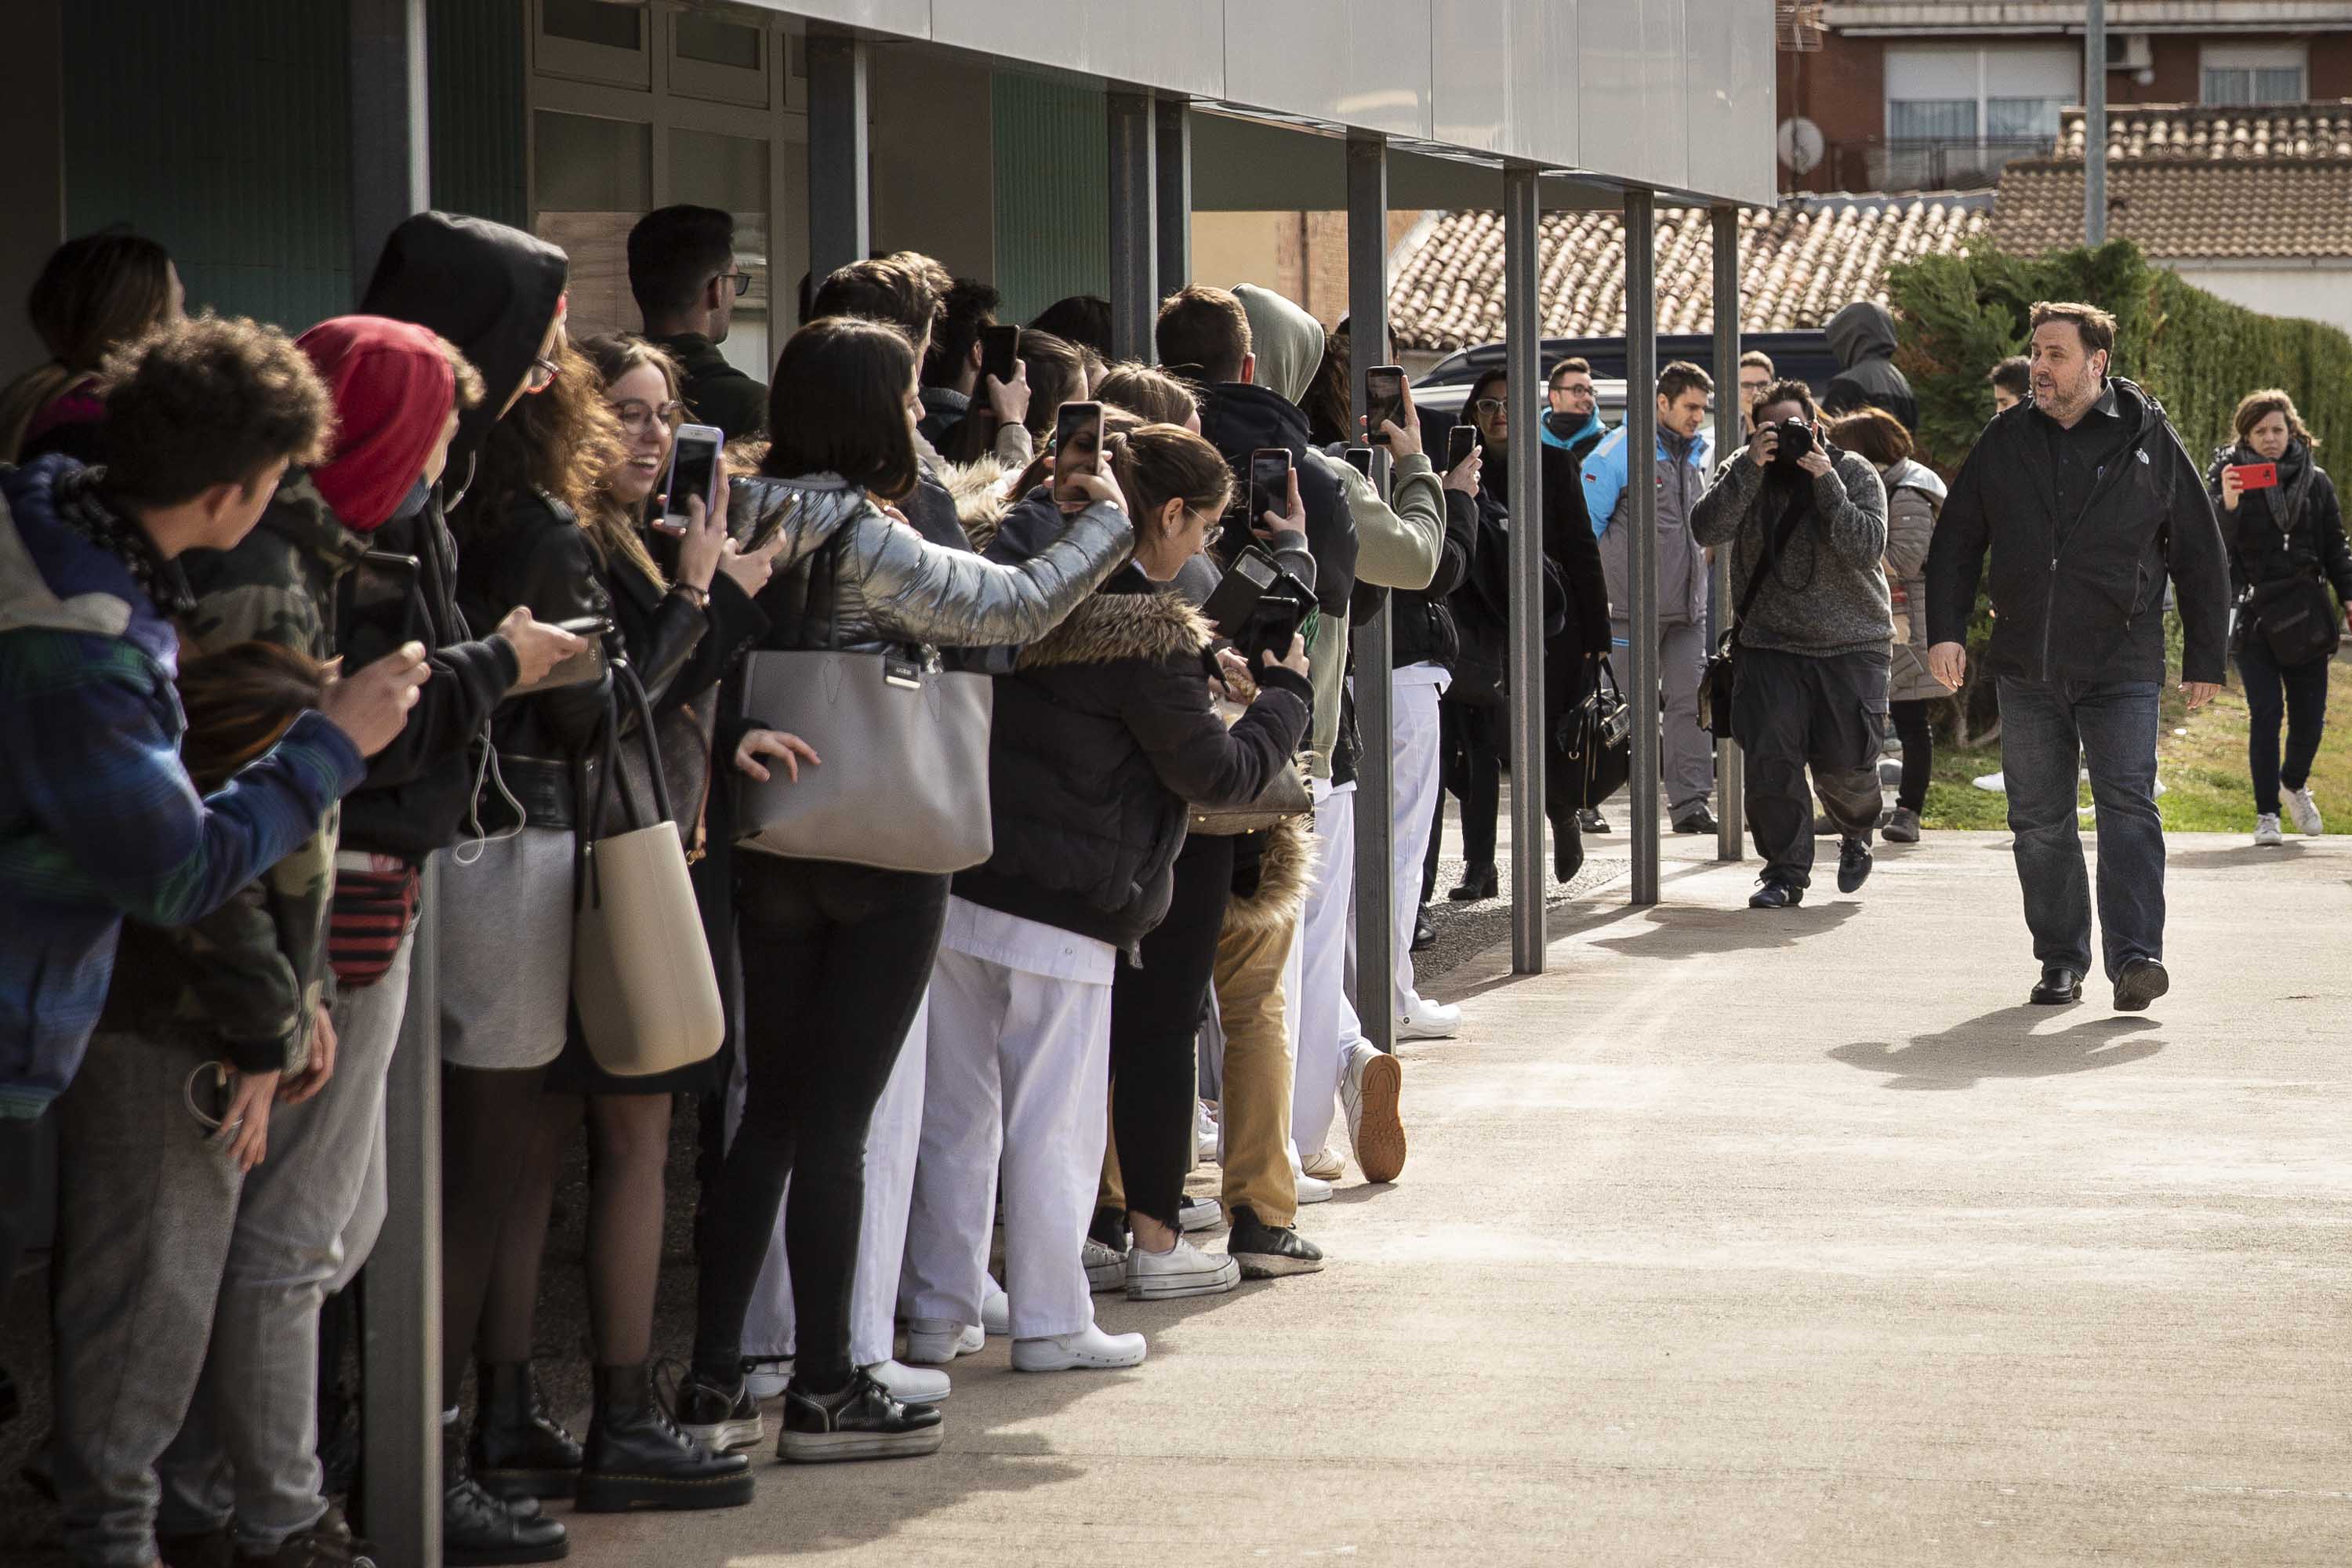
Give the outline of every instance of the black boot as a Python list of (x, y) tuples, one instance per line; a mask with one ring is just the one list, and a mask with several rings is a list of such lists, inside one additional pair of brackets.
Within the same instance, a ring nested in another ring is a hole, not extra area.
[(530, 1499), (509, 1504), (488, 1495), (472, 1478), (467, 1469), (465, 1439), (453, 1424), (444, 1431), (444, 1562), (450, 1568), (491, 1568), (496, 1565), (549, 1562), (567, 1557), (570, 1544), (562, 1523), (540, 1514), (538, 1503)]
[(697, 1510), (740, 1506), (751, 1501), (754, 1487), (747, 1455), (716, 1455), (677, 1427), (654, 1396), (645, 1363), (631, 1366), (594, 1368), (594, 1408), (577, 1490), (578, 1511), (622, 1511), (635, 1508)]
[(493, 1497), (507, 1500), (523, 1498), (557, 1499), (572, 1497), (583, 1460), (582, 1446), (544, 1409), (530, 1363), (478, 1363), (478, 1406), (468, 1460), (476, 1481)]
[(1466, 864), (1462, 881), (1447, 893), (1449, 900), (1458, 902), (1490, 900), (1498, 896), (1499, 888), (1497, 868), (1494, 861)]

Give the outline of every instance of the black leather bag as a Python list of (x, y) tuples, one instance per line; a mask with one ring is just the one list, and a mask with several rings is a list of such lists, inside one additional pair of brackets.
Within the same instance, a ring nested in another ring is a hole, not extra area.
[(2332, 595), (2315, 569), (2258, 584), (2249, 590), (2240, 610), (2249, 636), (2259, 637), (2274, 661), (2283, 668), (2294, 668), (2333, 657), (2340, 645), (2342, 628)]
[(1596, 808), (1623, 787), (1630, 775), (1631, 710), (1616, 684), (1611, 662), (1603, 656), (1583, 698), (1560, 717), (1555, 730), (1556, 765), (1563, 769), (1564, 793), (1582, 808)]

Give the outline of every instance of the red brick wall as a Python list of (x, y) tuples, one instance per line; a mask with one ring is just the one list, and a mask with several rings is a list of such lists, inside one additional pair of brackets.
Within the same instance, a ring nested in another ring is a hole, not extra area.
[(2314, 100), (2352, 98), (2352, 34), (2336, 33), (2313, 36), (2309, 40), (2307, 92)]
[(1780, 189), (1815, 191), (1866, 189), (1867, 174), (1858, 152), (1841, 155), (1841, 147), (1857, 148), (1883, 138), (1885, 127), (1884, 41), (1877, 38), (1852, 38), (1831, 33), (1819, 51), (1780, 53), (1778, 57), (1779, 101), (1782, 119), (1801, 115), (1818, 125), (1830, 150), (1822, 165), (1800, 182), (1784, 168), (1780, 171)]

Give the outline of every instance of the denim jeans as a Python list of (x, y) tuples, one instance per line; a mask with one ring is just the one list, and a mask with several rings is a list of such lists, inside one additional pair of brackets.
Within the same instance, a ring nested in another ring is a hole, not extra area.
[(2090, 970), (2091, 905), (2077, 813), (2078, 757), (2089, 770), (2097, 817), (2099, 920), (2105, 972), (2111, 981), (2130, 958), (2162, 959), (2165, 848), (2155, 794), (2159, 682), (2038, 682), (2003, 675), (1999, 679), (2002, 760), (2015, 860), (2036, 957), (2044, 967), (2063, 965), (2084, 973)]

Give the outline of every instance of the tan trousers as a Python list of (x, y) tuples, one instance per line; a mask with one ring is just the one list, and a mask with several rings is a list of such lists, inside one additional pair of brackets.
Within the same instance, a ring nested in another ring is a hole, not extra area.
[(1213, 976), (1224, 1039), (1219, 1117), (1223, 1131), (1223, 1200), (1229, 1213), (1237, 1206), (1249, 1206), (1263, 1224), (1278, 1228), (1292, 1225), (1297, 1205), (1290, 1160), (1294, 1059), (1284, 991), (1285, 973), (1298, 934), (1296, 919), (1277, 931), (1252, 933), (1227, 930), (1220, 940)]

